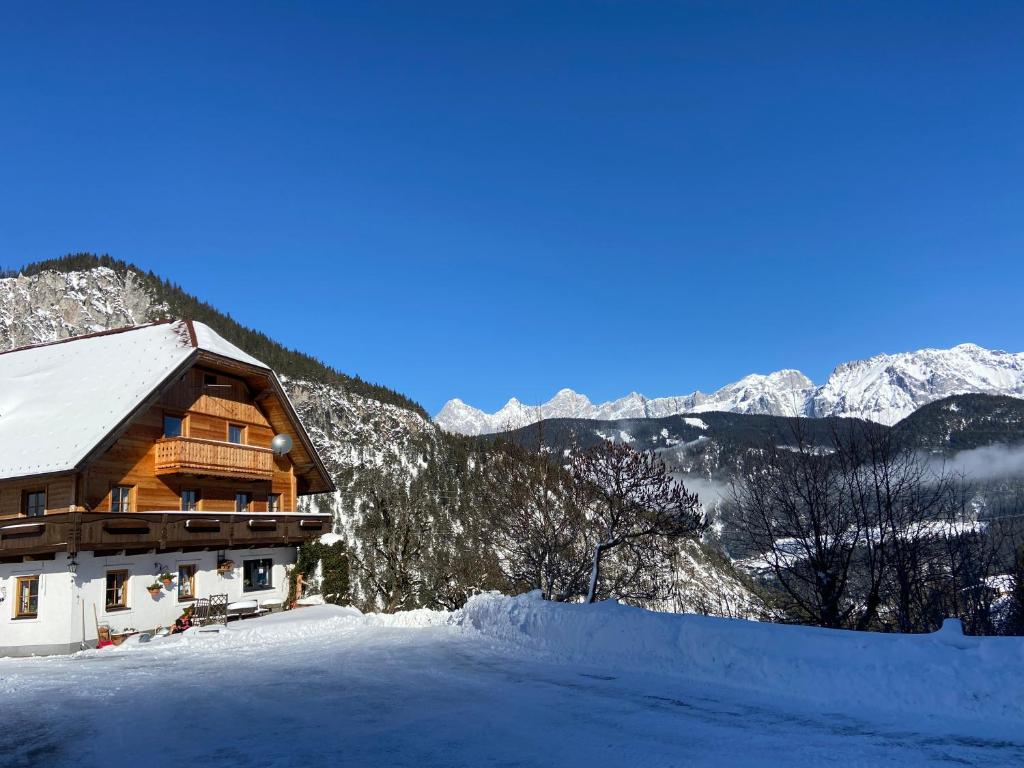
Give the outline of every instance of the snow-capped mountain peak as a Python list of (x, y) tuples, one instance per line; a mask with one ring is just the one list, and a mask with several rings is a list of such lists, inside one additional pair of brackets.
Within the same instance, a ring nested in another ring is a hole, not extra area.
[(969, 342), (947, 349), (924, 349), (909, 353), (876, 355), (865, 360), (849, 362), (837, 366), (825, 384), (815, 393), (809, 415), (821, 416), (828, 415), (855, 416), (891, 425), (926, 403), (955, 394), (976, 393), (1024, 397), (1024, 355), (988, 349)]
[(619, 399), (597, 404), (571, 389), (562, 389), (542, 405), (528, 406), (513, 398), (499, 411), (490, 415), (457, 399), (448, 402), (434, 420), (447, 431), (468, 434), (485, 434), (516, 428), (547, 418), (574, 418), (608, 420), (655, 417), (713, 411), (790, 416), (828, 416), (857, 417), (892, 425), (923, 405), (954, 394), (977, 393), (1024, 397), (1024, 354), (991, 350), (972, 343), (963, 343), (948, 349), (924, 349), (913, 352), (880, 355), (838, 365), (823, 385), (817, 386), (799, 370), (785, 369), (768, 374), (751, 374), (708, 395), (698, 390), (686, 395), (649, 399), (635, 391)]

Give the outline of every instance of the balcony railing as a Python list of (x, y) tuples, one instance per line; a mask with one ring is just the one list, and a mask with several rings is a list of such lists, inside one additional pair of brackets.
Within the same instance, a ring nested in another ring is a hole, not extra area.
[(51, 513), (35, 518), (12, 518), (0, 520), (0, 557), (37, 556), (49, 553), (89, 551), (143, 551), (151, 549), (220, 549), (240, 547), (297, 545), (321, 535), (332, 528), (332, 515), (291, 512), (268, 513), (196, 512), (161, 511), (133, 513), (91, 512)]
[(269, 449), (237, 444), (186, 437), (171, 437), (157, 441), (155, 471), (157, 475), (174, 474), (189, 474), (223, 476), (237, 478), (267, 480), (271, 479), (274, 468), (273, 454)]

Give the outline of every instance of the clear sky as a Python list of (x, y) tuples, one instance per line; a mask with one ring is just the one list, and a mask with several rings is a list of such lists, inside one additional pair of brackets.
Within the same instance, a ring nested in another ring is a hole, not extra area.
[(0, 267), (79, 251), (105, 252), (162, 274), (243, 321), (340, 368), (406, 392), (434, 412), (451, 396), (493, 410), (513, 395), (536, 403), (568, 385), (599, 401), (637, 390), (654, 397), (717, 387), (748, 373), (795, 366), (820, 382), (836, 363), (881, 352), (972, 342), (1020, 352), (1024, 346), (1024, 3), (928, 2), (475, 2), (18, 4), (0, 10)]

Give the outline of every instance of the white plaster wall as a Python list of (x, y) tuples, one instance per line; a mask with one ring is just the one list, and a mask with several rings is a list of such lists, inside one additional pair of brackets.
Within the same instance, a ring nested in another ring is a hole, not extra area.
[[(14, 564), (0, 564), (0, 596), (3, 600), (0, 604), (0, 656), (7, 647), (68, 644), (70, 640), (71, 612), (76, 600), (77, 589), (71, 575), (66, 569), (67, 560), (59, 554), (55, 560), (29, 562)], [(14, 619), (16, 600), (16, 577), (39, 575), (39, 610), (36, 619)]]
[[(77, 575), (73, 577), (67, 570), (67, 556), (58, 555), (55, 560), (0, 565), (0, 594), (6, 588), (6, 597), (0, 604), (0, 655), (27, 651), (44, 652), (44, 647), (72, 646), (64, 650), (75, 650), (83, 642), (93, 646), (97, 638), (96, 621), (108, 624), (114, 632), (132, 629), (142, 631), (171, 625), (189, 603), (178, 599), (176, 582), (154, 599), (147, 590), (162, 570), (176, 575), (180, 564), (196, 565), (195, 592), (196, 597), (227, 593), (229, 601), (285, 599), (288, 591), (288, 567), (295, 562), (296, 551), (292, 547), (226, 550), (226, 558), (235, 561), (235, 570), (226, 574), (216, 573), (217, 552), (171, 553), (125, 556), (94, 557), (92, 553), (79, 553)], [(14, 619), (16, 576), (40, 574), (38, 619)], [(269, 558), (273, 560), (272, 589), (246, 592), (243, 588), (243, 560)], [(125, 568), (129, 572), (127, 609), (107, 611), (105, 607), (106, 571)]]

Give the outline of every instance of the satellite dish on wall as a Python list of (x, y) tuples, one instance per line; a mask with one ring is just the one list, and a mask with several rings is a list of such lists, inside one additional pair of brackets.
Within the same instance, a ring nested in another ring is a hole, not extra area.
[(291, 450), (293, 446), (292, 438), (286, 434), (276, 434), (271, 442), (271, 449), (275, 455), (283, 456)]

